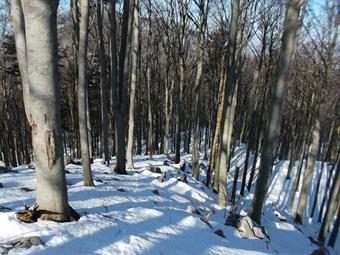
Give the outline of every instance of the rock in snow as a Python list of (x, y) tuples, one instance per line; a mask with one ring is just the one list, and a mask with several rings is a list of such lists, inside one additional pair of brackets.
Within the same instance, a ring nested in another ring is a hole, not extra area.
[(225, 225), (229, 225), (235, 227), (239, 232), (242, 238), (246, 239), (253, 238), (263, 239), (266, 237), (265, 232), (263, 227), (257, 226), (255, 225), (249, 216), (242, 216), (238, 214), (230, 214), (226, 220)]

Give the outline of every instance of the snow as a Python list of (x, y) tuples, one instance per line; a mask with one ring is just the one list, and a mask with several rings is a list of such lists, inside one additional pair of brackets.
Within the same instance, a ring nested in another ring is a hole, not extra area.
[[(263, 240), (251, 239), (242, 239), (237, 230), (224, 224), (225, 209), (217, 205), (217, 196), (203, 185), (190, 177), (190, 167), (186, 167), (188, 184), (177, 179), (185, 174), (178, 170), (178, 165), (164, 166), (163, 162), (166, 158), (162, 155), (157, 155), (150, 159), (146, 156), (135, 156), (134, 161), (135, 169), (128, 171), (128, 175), (116, 175), (111, 168), (106, 166), (96, 159), (92, 166), (96, 187), (83, 187), (82, 168), (76, 165), (69, 165), (65, 168), (70, 172), (67, 176), (69, 202), (82, 216), (78, 222), (60, 223), (39, 220), (37, 223), (29, 224), (16, 220), (15, 211), (23, 209), (24, 205), (34, 205), (34, 191), (28, 192), (21, 190), (22, 186), (35, 190), (35, 171), (24, 166), (13, 169), (19, 172), (0, 174), (0, 181), (4, 186), (0, 191), (0, 206), (7, 207), (12, 210), (0, 212), (0, 244), (22, 236), (39, 235), (45, 244), (26, 249), (12, 249), (8, 254), (158, 254), (297, 254), (309, 254), (318, 247), (310, 242), (308, 236), (317, 236), (320, 225), (314, 220), (305, 220), (304, 225), (295, 225), (292, 217), (285, 210), (287, 199), (293, 180), (285, 181), (288, 165), (287, 161), (278, 162), (273, 169), (272, 181), (268, 191), (268, 196), (262, 223), (271, 238)], [(232, 183), (236, 162), (243, 164), (245, 155), (244, 148), (238, 148), (235, 152), (228, 180), (228, 188), (231, 192)], [(253, 193), (247, 193), (243, 199), (238, 195), (238, 210), (250, 211)], [(146, 170), (151, 163), (167, 173), (165, 182), (161, 183), (156, 179), (161, 175)], [(197, 208), (203, 217), (214, 210), (209, 220), (211, 227), (200, 219), (201, 216), (191, 212), (190, 208)], [(308, 213), (312, 204), (318, 175), (314, 175), (311, 198), (307, 206)], [(323, 174), (318, 201), (320, 205), (325, 186), (327, 174)], [(335, 249), (330, 249), (331, 254), (340, 254), (340, 245), (338, 240)], [(275, 215), (279, 213), (287, 218), (287, 222), (281, 222)], [(214, 233), (218, 229), (222, 230), (227, 238), (222, 238)], [(238, 191), (240, 188), (243, 168), (241, 168), (238, 181)], [(204, 180), (204, 171), (201, 171), (201, 180)], [(190, 154), (183, 157), (190, 161)], [(253, 159), (251, 155), (249, 167)]]

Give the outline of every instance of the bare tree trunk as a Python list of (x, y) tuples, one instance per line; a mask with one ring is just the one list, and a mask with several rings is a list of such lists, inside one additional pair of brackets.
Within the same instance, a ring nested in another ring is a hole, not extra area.
[(330, 152), (333, 135), (333, 134), (335, 130), (334, 125), (335, 127), (335, 123), (334, 119), (333, 119), (330, 132), (328, 137), (327, 142), (325, 146), (327, 146), (326, 151), (322, 153), (320, 153), (321, 163), (322, 164), (320, 174), (318, 180), (314, 198), (314, 200), (311, 212), (311, 218), (313, 218), (315, 210), (317, 206), (317, 203), (319, 192), (320, 187), (323, 174), (324, 171), (327, 171), (327, 167), (328, 165), (326, 161), (328, 157)]
[(237, 204), (236, 203), (236, 197), (237, 183), (239, 174), (239, 170), (240, 170), (239, 166), (236, 166), (236, 170), (235, 171), (233, 184), (232, 191), (231, 200), (233, 205)]
[(209, 166), (207, 173), (207, 178), (206, 183), (207, 187), (210, 187), (211, 183), (211, 176), (213, 171), (215, 172), (214, 179), (214, 190), (218, 192), (218, 167), (216, 167), (217, 153), (218, 152), (217, 148), (220, 135), (221, 126), (222, 120), (222, 116), (224, 105), (225, 78), (226, 78), (224, 67), (224, 56), (222, 56), (221, 69), (220, 77), (219, 92), (219, 96), (217, 110), (217, 116), (216, 125), (212, 142), (210, 159)]
[[(132, 8), (130, 8), (130, 0), (124, 0), (123, 11), (122, 34), (121, 46), (120, 50), (119, 65), (118, 86), (114, 88), (117, 91), (113, 94), (117, 96), (114, 101), (115, 103), (116, 130), (117, 146), (117, 153), (115, 171), (120, 174), (127, 174), (126, 169), (126, 141), (125, 136), (127, 125), (126, 114), (127, 116), (127, 93), (128, 71), (129, 58), (130, 36), (132, 25), (130, 18), (130, 16), (132, 20)], [(111, 38), (114, 40), (116, 38)]]
[[(118, 88), (117, 59), (117, 44), (116, 39), (117, 41), (116, 34), (116, 0), (112, 0), (108, 2), (110, 3), (109, 11), (109, 22), (110, 34), (109, 32), (110, 38), (110, 67), (111, 81), (110, 79), (111, 85), (111, 111), (114, 117), (116, 117), (116, 109), (118, 105)], [(118, 144), (117, 143), (117, 121), (113, 119), (113, 126), (114, 132), (113, 132), (115, 137), (113, 137), (114, 145), (113, 151), (116, 153)]]
[(301, 224), (302, 224), (306, 204), (311, 182), (312, 180), (315, 163), (317, 156), (319, 146), (320, 136), (320, 122), (319, 117), (317, 117), (314, 124), (312, 135), (312, 143), (310, 147), (307, 163), (307, 166), (304, 172), (304, 176), (303, 181), (302, 188), (300, 196), (296, 214), (295, 221)]
[(177, 100), (177, 104), (176, 109), (177, 107), (176, 122), (176, 130), (175, 155), (175, 163), (179, 163), (180, 159), (181, 140), (182, 122), (183, 117), (181, 116), (183, 115), (182, 110), (182, 102), (183, 94), (184, 80), (185, 64), (183, 58), (184, 57), (180, 57), (180, 73), (179, 90), (179, 94)]
[(107, 99), (108, 93), (108, 89), (106, 71), (106, 67), (105, 52), (103, 36), (102, 19), (102, 11), (103, 5), (102, 0), (97, 0), (97, 22), (99, 42), (99, 55), (100, 77), (100, 84), (101, 106), (101, 116), (102, 124), (101, 122), (102, 130), (102, 139), (104, 147), (104, 161), (108, 166), (110, 163), (109, 149), (108, 132), (108, 97)]
[(208, 160), (209, 149), (210, 135), (210, 131), (211, 125), (209, 121), (206, 121), (205, 129), (204, 146), (204, 160)]
[(318, 221), (320, 224), (323, 218), (323, 213), (325, 205), (327, 200), (329, 187), (330, 187), (332, 178), (333, 176), (333, 172), (337, 164), (339, 164), (339, 155), (340, 151), (338, 148), (338, 150), (335, 163), (332, 166), (330, 172), (329, 170), (329, 175), (327, 179), (326, 186), (326, 190), (325, 190), (323, 198), (321, 203), (320, 210), (318, 218)]
[(250, 175), (248, 182), (247, 187), (248, 192), (250, 192), (253, 181), (255, 175), (256, 167), (258, 159), (259, 153), (258, 153), (260, 149), (260, 145), (262, 141), (262, 128), (264, 120), (263, 121), (264, 108), (266, 93), (266, 89), (264, 92), (262, 104), (261, 108), (261, 112), (259, 117), (258, 124), (256, 131), (255, 141), (255, 147), (254, 158), (251, 170)]
[(153, 122), (152, 106), (151, 93), (151, 68), (149, 64), (148, 64), (146, 72), (147, 80), (147, 87), (148, 107), (148, 154), (151, 159), (154, 152), (154, 141)]
[(340, 194), (339, 189), (340, 191), (340, 166), (339, 162), (338, 162), (335, 175), (331, 189), (329, 198), (325, 215), (321, 224), (318, 240), (323, 244), (324, 244), (327, 234), (329, 231), (330, 225), (333, 218), (337, 210), (339, 210)]
[(186, 0), (181, 2), (179, 8), (180, 18), (180, 22), (179, 43), (179, 83), (177, 101), (176, 127), (175, 158), (175, 164), (180, 162), (181, 136), (182, 129), (183, 123), (183, 113), (182, 109), (183, 105), (183, 93), (185, 80), (186, 60), (185, 52), (186, 40), (186, 30), (188, 18), (188, 5), (190, 1)]
[[(297, 148), (299, 145), (300, 138), (300, 134), (299, 132), (296, 138), (294, 142), (293, 140), (291, 143), (289, 154), (289, 164), (286, 178), (287, 180), (291, 179), (291, 173), (294, 166), (295, 166), (297, 154)], [(294, 134), (294, 131), (293, 129), (293, 133)], [(293, 135), (293, 137), (295, 136)]]
[(248, 169), (248, 165), (250, 154), (250, 146), (248, 143), (247, 148), (246, 155), (243, 171), (242, 182), (240, 191), (240, 195), (243, 196), (244, 196), (244, 192), (246, 184), (246, 181)]
[(85, 0), (80, 2), (80, 12), (81, 14), (79, 32), (79, 38), (78, 61), (78, 108), (79, 130), (81, 146), (81, 155), (82, 163), (84, 174), (84, 186), (94, 186), (91, 169), (90, 163), (89, 140), (88, 134), (87, 97), (87, 79), (86, 75), (87, 65), (87, 55), (88, 33), (88, 16), (89, 4), (88, 0)]
[[(318, 177), (318, 180), (315, 192), (313, 203), (311, 211), (310, 216), (312, 219), (314, 216), (315, 210), (317, 206), (317, 204), (319, 193), (322, 178), (324, 170), (326, 169), (327, 171), (327, 165), (326, 163), (322, 162), (321, 160), (321, 166), (320, 173)], [(325, 164), (326, 164), (326, 168), (325, 165)]]
[(77, 114), (74, 113), (74, 107), (76, 104), (76, 98), (73, 96), (77, 93), (78, 81), (78, 60), (79, 38), (79, 15), (78, 0), (71, 0), (70, 3), (71, 12), (73, 25), (72, 38), (73, 43), (72, 45), (73, 69), (74, 73), (73, 82), (69, 84), (69, 91), (70, 113), (71, 121), (73, 129), (72, 131), (73, 141), (76, 148), (73, 148), (72, 157), (80, 157), (80, 150), (81, 152), (80, 145), (78, 128), (79, 120), (77, 124)]
[[(24, 37), (19, 37), (17, 42), (18, 52), (24, 54), (18, 59), (20, 67), (24, 74), (23, 82), (27, 77), (29, 91), (35, 92), (29, 94), (29, 101), (24, 102), (30, 104), (30, 112), (27, 112), (32, 130), (32, 140), (37, 182), (36, 199), (41, 216), (47, 219), (58, 221), (69, 221), (76, 213), (69, 207), (68, 203), (65, 172), (64, 167), (61, 128), (60, 97), (58, 78), (57, 43), (57, 15), (58, 1), (26, 1), (12, 1), (12, 16), (19, 26), (14, 26), (14, 30), (24, 28), (27, 34), (23, 35), (23, 31), (17, 31), (14, 33)], [(25, 50), (21, 49), (24, 45), (27, 51), (24, 58)], [(21, 23), (24, 19), (26, 23)], [(40, 66), (44, 66), (43, 70)]]
[(340, 224), (340, 210), (338, 207), (338, 211), (335, 223), (334, 223), (333, 227), (329, 240), (328, 245), (334, 248), (336, 241), (339, 230)]
[(262, 209), (265, 202), (266, 192), (272, 169), (274, 157), (273, 156), (274, 148), (279, 136), (282, 114), (283, 101), (284, 101), (288, 83), (290, 63), (294, 52), (296, 41), (296, 35), (299, 25), (299, 16), (300, 8), (305, 4), (305, 0), (289, 0), (287, 3), (287, 8), (283, 34), (281, 41), (281, 51), (279, 59), (278, 69), (275, 83), (273, 89), (271, 104), (271, 108), (269, 116), (269, 121), (264, 134), (264, 143), (261, 152), (261, 163), (254, 196), (252, 208), (251, 218), (259, 224), (261, 223), (261, 219)]
[(127, 168), (133, 168), (133, 158), (134, 140), (135, 119), (134, 121), (135, 107), (135, 97), (136, 93), (137, 75), (137, 70), (139, 50), (139, 2), (140, 1), (136, 0), (134, 7), (133, 6), (134, 11), (134, 15), (132, 33), (132, 61), (130, 87), (130, 95), (129, 118), (128, 142), (127, 149)]
[(29, 123), (31, 122), (30, 117), (30, 105), (29, 100), (30, 90), (28, 77), (27, 70), (27, 56), (26, 41), (25, 20), (24, 22), (23, 8), (22, 4), (20, 0), (11, 0), (11, 19), (13, 27), (15, 39), (17, 59), (19, 63), (19, 68), (22, 81), (23, 89), (23, 98), (26, 116)]
[(200, 110), (201, 102), (201, 88), (203, 68), (205, 41), (206, 20), (209, 1), (205, 5), (205, 0), (200, 0), (199, 6), (200, 12), (200, 24), (198, 52), (197, 63), (197, 69), (195, 85), (195, 112), (194, 135), (194, 139), (192, 157), (192, 176), (197, 180), (199, 180), (199, 156), (200, 126), (200, 122), (201, 108)]
[[(92, 128), (90, 120), (89, 100), (88, 86), (87, 75), (86, 77), (86, 88), (85, 92), (86, 94), (85, 99), (86, 97), (86, 110), (87, 128), (88, 139), (89, 151), (89, 157), (92, 158), (93, 156), (93, 149), (92, 132)], [(79, 74), (78, 75), (79, 77)]]
[(228, 158), (230, 154), (230, 150), (232, 127), (232, 118), (231, 114), (232, 110), (233, 92), (235, 84), (235, 60), (238, 22), (240, 10), (239, 9), (239, 0), (233, 0), (232, 5), (232, 10), (231, 27), (229, 33), (228, 59), (227, 70), (227, 80), (224, 97), (224, 103), (225, 105), (222, 116), (223, 122), (222, 130), (219, 155), (219, 191), (219, 204), (225, 206), (227, 203), (227, 192), (226, 188), (227, 182), (227, 170)]
[[(306, 143), (309, 138), (309, 131), (307, 130), (305, 130), (303, 135), (303, 137), (304, 135), (299, 159), (299, 163), (297, 167), (296, 174), (295, 173), (296, 176), (294, 180), (292, 185), (292, 189), (290, 194), (288, 208), (287, 207), (288, 212), (291, 212), (292, 211), (295, 199), (296, 192), (298, 191), (303, 165), (304, 160)], [(309, 116), (307, 122), (308, 124), (311, 123), (311, 119), (310, 121), (311, 116)]]
[(174, 84), (174, 78), (172, 74), (170, 79), (170, 70), (167, 70), (167, 74), (165, 88), (165, 127), (164, 134), (163, 149), (163, 153), (167, 155), (169, 150), (170, 130), (170, 121), (172, 109), (171, 104), (172, 99), (171, 92), (173, 88)]

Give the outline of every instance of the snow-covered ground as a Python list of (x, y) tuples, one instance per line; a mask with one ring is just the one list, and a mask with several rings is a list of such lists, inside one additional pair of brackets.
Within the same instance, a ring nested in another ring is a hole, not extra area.
[[(177, 165), (163, 166), (164, 156), (158, 155), (151, 160), (146, 156), (135, 156), (135, 170), (129, 170), (126, 176), (114, 174), (111, 168), (96, 160), (92, 166), (96, 187), (83, 187), (82, 168), (76, 165), (70, 165), (66, 167), (69, 172), (67, 176), (69, 202), (82, 216), (78, 222), (60, 223), (41, 221), (31, 224), (20, 222), (15, 218), (15, 211), (23, 209), (25, 205), (34, 205), (35, 171), (23, 166), (15, 169), (18, 173), (0, 174), (0, 182), (4, 185), (0, 190), (0, 208), (7, 207), (11, 210), (0, 210), (0, 244), (22, 236), (39, 236), (45, 244), (26, 249), (11, 249), (9, 254), (155, 254), (292, 254), (309, 254), (318, 247), (310, 242), (309, 236), (317, 236), (319, 225), (315, 219), (305, 220), (304, 225), (294, 225), (292, 217), (285, 212), (291, 181), (285, 181), (288, 163), (284, 161), (278, 162), (273, 169), (272, 182), (268, 191), (267, 204), (262, 222), (269, 235), (270, 239), (242, 239), (237, 230), (224, 224), (225, 208), (217, 206), (217, 195), (210, 191), (201, 183), (190, 178), (190, 167), (186, 166), (186, 173), (179, 171)], [(248, 211), (251, 205), (252, 193), (246, 193), (245, 199), (238, 197), (238, 210)], [(158, 167), (167, 174), (165, 181), (161, 184), (157, 179), (160, 175), (146, 169), (150, 164)], [(244, 161), (244, 148), (236, 149), (232, 164)], [(217, 212), (209, 218), (210, 226), (200, 219), (213, 211)], [(281, 222), (275, 215), (277, 211), (288, 218), (288, 222)], [(319, 201), (323, 194), (326, 177), (324, 173), (319, 196)], [(330, 249), (331, 254), (340, 254), (340, 245), (338, 240), (335, 249)], [(231, 190), (234, 165), (230, 170), (228, 190)], [(222, 230), (226, 238), (221, 237), (214, 233), (217, 230)], [(188, 183), (177, 180), (187, 174)], [(311, 193), (314, 194), (315, 184), (317, 179), (315, 174)], [(239, 191), (242, 173), (240, 173), (238, 187)], [(201, 215), (192, 212), (195, 207)], [(309, 213), (311, 203), (306, 207)], [(186, 155), (187, 161), (190, 162), (190, 156)], [(205, 174), (202, 169), (202, 181)], [(24, 187), (32, 189), (24, 191)]]

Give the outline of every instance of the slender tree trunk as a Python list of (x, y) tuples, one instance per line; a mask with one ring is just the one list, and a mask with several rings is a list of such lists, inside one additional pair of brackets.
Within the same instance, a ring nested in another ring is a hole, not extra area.
[(265, 200), (267, 188), (272, 169), (274, 157), (273, 156), (274, 148), (279, 136), (282, 116), (282, 109), (288, 84), (290, 63), (294, 52), (296, 41), (296, 34), (298, 29), (300, 8), (305, 4), (305, 0), (289, 0), (287, 3), (287, 8), (283, 34), (281, 42), (282, 42), (276, 79), (273, 89), (270, 114), (269, 115), (269, 121), (264, 136), (264, 143), (261, 152), (261, 163), (259, 171), (259, 176), (257, 180), (256, 188), (253, 201), (252, 208), (251, 218), (259, 224), (261, 223), (261, 218), (262, 210)]
[(201, 108), (200, 110), (201, 102), (201, 88), (203, 68), (205, 41), (205, 35), (206, 21), (208, 4), (209, 3), (205, 4), (205, 0), (200, 0), (199, 6), (200, 12), (200, 24), (198, 52), (197, 63), (197, 70), (195, 84), (195, 113), (194, 134), (194, 138), (192, 158), (192, 176), (197, 180), (199, 180), (199, 156), (200, 126), (200, 122)]
[[(304, 158), (305, 154), (305, 149), (307, 141), (309, 138), (309, 132), (308, 130), (304, 130), (302, 146), (301, 145), (301, 150), (299, 159), (299, 163), (297, 167), (296, 174), (295, 173), (296, 176), (293, 182), (289, 200), (289, 204), (287, 208), (288, 212), (290, 212), (292, 211), (295, 199), (296, 192), (297, 192), (299, 187), (302, 169), (303, 167)], [(311, 114), (308, 118), (307, 122), (308, 124), (311, 123)]]
[(148, 104), (148, 153), (151, 159), (154, 152), (154, 142), (153, 121), (152, 107), (151, 92), (151, 68), (149, 64), (147, 67), (147, 75), (146, 73), (147, 79), (147, 86)]
[(330, 187), (332, 178), (333, 176), (333, 172), (337, 164), (339, 164), (339, 156), (340, 150), (338, 149), (336, 160), (335, 162), (331, 168), (330, 172), (329, 170), (329, 175), (327, 179), (326, 185), (326, 189), (321, 203), (320, 210), (318, 218), (318, 222), (321, 223), (323, 217), (323, 213), (325, 205), (327, 200), (329, 187)]
[(170, 130), (170, 125), (171, 113), (172, 109), (170, 108), (172, 99), (171, 92), (174, 85), (174, 78), (172, 74), (170, 79), (169, 75), (170, 77), (170, 72), (171, 71), (167, 70), (167, 74), (165, 88), (165, 127), (164, 134), (163, 149), (163, 153), (167, 155), (169, 150)]
[(117, 58), (116, 25), (116, 0), (112, 0), (108, 2), (110, 3), (109, 12), (109, 24), (110, 34), (109, 32), (110, 38), (110, 69), (111, 81), (110, 79), (111, 87), (111, 110), (113, 117), (113, 125), (114, 135), (113, 139), (114, 143), (113, 154), (116, 154), (117, 150), (117, 122), (114, 118), (116, 117), (116, 109), (118, 106), (118, 85), (117, 62), (118, 64)]
[(182, 114), (183, 116), (182, 107), (183, 90), (184, 84), (185, 66), (185, 62), (183, 58), (184, 57), (180, 57), (180, 68), (179, 66), (180, 72), (180, 78), (178, 92), (177, 105), (176, 124), (176, 128), (175, 157), (175, 163), (179, 163), (180, 159), (181, 140), (182, 123), (183, 119)]
[(340, 166), (339, 162), (338, 162), (335, 175), (331, 189), (329, 198), (325, 215), (321, 224), (318, 240), (323, 244), (324, 244), (327, 234), (329, 231), (330, 225), (333, 218), (337, 210), (339, 210), (340, 194), (339, 189), (340, 191)]
[(209, 149), (210, 135), (210, 128), (211, 126), (209, 121), (206, 121), (205, 133), (204, 140), (204, 160), (208, 160)]
[(80, 12), (81, 14), (79, 30), (79, 38), (78, 61), (78, 111), (79, 129), (81, 148), (81, 157), (84, 174), (84, 186), (94, 186), (91, 169), (90, 162), (89, 140), (88, 133), (87, 96), (88, 93), (86, 92), (88, 88), (87, 83), (86, 71), (87, 69), (87, 55), (88, 33), (88, 23), (89, 15), (88, 17), (89, 4), (88, 0), (85, 0), (80, 2)]
[[(258, 159), (260, 147), (262, 140), (262, 131), (263, 121), (264, 123), (263, 117), (265, 109), (266, 95), (267, 91), (266, 87), (265, 87), (262, 100), (260, 113), (256, 130), (255, 141), (254, 140), (255, 147), (254, 158), (251, 170), (250, 175), (248, 182), (247, 187), (248, 192), (250, 192), (253, 181), (255, 175), (256, 167)], [(256, 110), (255, 113), (256, 115)]]
[(207, 173), (207, 177), (206, 184), (207, 187), (210, 187), (211, 183), (211, 176), (213, 171), (215, 172), (214, 175), (214, 190), (218, 192), (218, 171), (219, 167), (216, 167), (217, 154), (218, 148), (218, 142), (219, 140), (222, 121), (222, 116), (224, 105), (224, 96), (226, 77), (224, 67), (225, 63), (224, 65), (225, 60), (223, 55), (222, 59), (221, 68), (220, 80), (219, 89), (219, 96), (217, 110), (217, 119), (212, 142), (210, 159), (209, 166)]
[(333, 227), (329, 240), (328, 245), (334, 248), (335, 246), (336, 241), (339, 230), (340, 224), (340, 210), (338, 207), (338, 211), (335, 223), (334, 223)]
[(294, 166), (295, 166), (297, 154), (297, 148), (299, 144), (300, 138), (300, 133), (298, 130), (298, 134), (295, 140), (295, 142), (292, 141), (289, 153), (289, 164), (286, 179), (289, 180), (291, 179), (291, 173)]
[(319, 192), (322, 178), (323, 174), (324, 170), (325, 172), (325, 165), (326, 163), (326, 170), (327, 170), (327, 163), (321, 162), (321, 166), (320, 173), (319, 175), (317, 184), (314, 197), (313, 205), (311, 210), (310, 217), (313, 218), (317, 204)]
[(16, 49), (16, 53), (17, 59), (19, 63), (19, 68), (22, 82), (23, 90), (23, 97), (24, 105), (26, 116), (30, 125), (31, 125), (30, 106), (30, 97), (29, 99), (30, 91), (29, 82), (28, 78), (27, 69), (27, 57), (26, 38), (25, 23), (24, 19), (22, 2), (19, 0), (11, 0), (11, 19), (13, 27), (14, 32)]
[(244, 196), (244, 192), (246, 184), (246, 180), (247, 176), (248, 165), (250, 154), (250, 147), (248, 143), (247, 147), (246, 156), (244, 165), (242, 181), (240, 192), (240, 195), (243, 196)]
[(186, 32), (188, 17), (188, 8), (189, 1), (184, 1), (180, 3), (179, 11), (180, 15), (180, 20), (179, 43), (179, 82), (177, 100), (177, 104), (176, 125), (175, 158), (175, 164), (180, 162), (181, 136), (183, 121), (183, 93), (185, 81), (186, 59), (185, 55), (186, 45)]
[(308, 158), (307, 162), (307, 166), (304, 172), (304, 176), (303, 181), (302, 188), (300, 196), (296, 214), (295, 221), (301, 224), (302, 225), (305, 208), (307, 202), (308, 194), (310, 189), (310, 185), (312, 180), (315, 163), (317, 156), (319, 146), (320, 136), (320, 121), (318, 117), (317, 117), (315, 121), (314, 126), (312, 133), (312, 143), (309, 150)]
[(101, 104), (102, 136), (102, 140), (104, 148), (104, 161), (108, 166), (110, 163), (109, 149), (108, 132), (108, 97), (107, 99), (108, 93), (108, 89), (106, 71), (106, 67), (105, 52), (103, 36), (102, 22), (102, 12), (101, 10), (103, 6), (102, 0), (97, 0), (97, 22), (99, 42), (99, 55), (100, 77), (100, 86)]
[[(90, 120), (89, 100), (89, 94), (88, 78), (86, 74), (86, 88), (85, 92), (86, 104), (86, 112), (87, 130), (88, 138), (89, 152), (89, 156), (91, 159), (94, 155), (93, 154), (93, 145), (92, 132), (92, 128)], [(79, 64), (79, 59), (78, 62)], [(79, 74), (78, 75), (79, 77)]]
[(236, 166), (236, 168), (234, 178), (232, 190), (231, 200), (233, 205), (237, 204), (236, 203), (236, 197), (237, 183), (239, 174), (239, 170), (240, 170), (239, 166)]
[(132, 20), (132, 8), (130, 8), (130, 0), (124, 0), (123, 10), (122, 33), (122, 37), (120, 50), (119, 65), (118, 86), (115, 88), (117, 97), (115, 101), (116, 133), (117, 143), (117, 153), (115, 171), (120, 174), (127, 174), (126, 169), (126, 141), (125, 137), (126, 133), (127, 123), (126, 117), (127, 113), (127, 93), (128, 71), (129, 57), (130, 37), (132, 25), (131, 18)]
[(138, 0), (136, 0), (134, 7), (134, 15), (132, 33), (133, 33), (132, 38), (132, 61), (130, 87), (130, 95), (129, 118), (128, 142), (127, 151), (127, 168), (133, 168), (133, 158), (134, 140), (135, 118), (134, 120), (135, 108), (135, 97), (136, 93), (137, 75), (138, 58), (139, 52), (138, 53), (139, 47), (139, 9), (138, 5), (139, 5)]
[(80, 146), (79, 135), (78, 130), (77, 117), (74, 110), (74, 106), (76, 105), (76, 98), (73, 97), (77, 93), (78, 79), (78, 59), (79, 37), (79, 15), (78, 0), (71, 0), (70, 3), (71, 12), (73, 25), (72, 39), (73, 43), (72, 45), (73, 69), (74, 70), (73, 83), (69, 83), (69, 95), (70, 113), (70, 117), (73, 129), (72, 132), (72, 136), (75, 148), (73, 150), (72, 157), (74, 158), (80, 156), (79, 152), (80, 150)]
[(227, 72), (227, 80), (224, 97), (224, 103), (225, 105), (222, 116), (222, 124), (223, 122), (220, 147), (219, 156), (219, 188), (218, 192), (219, 196), (219, 204), (225, 206), (227, 203), (227, 192), (226, 188), (227, 182), (227, 168), (228, 158), (230, 154), (230, 150), (232, 127), (232, 115), (231, 117), (232, 107), (233, 91), (235, 84), (235, 57), (236, 51), (237, 31), (239, 15), (239, 0), (233, 0), (232, 5), (232, 10), (231, 27), (229, 33), (229, 40)]

